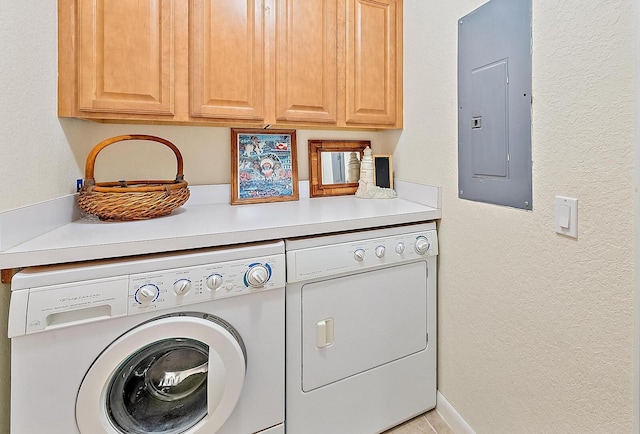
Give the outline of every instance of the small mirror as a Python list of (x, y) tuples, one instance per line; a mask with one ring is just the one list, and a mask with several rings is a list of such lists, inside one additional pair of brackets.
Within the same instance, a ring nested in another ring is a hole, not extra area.
[(322, 183), (324, 185), (332, 184), (357, 183), (359, 179), (360, 153), (355, 151), (347, 152), (329, 152), (321, 151)]
[(309, 140), (310, 197), (354, 194), (357, 189), (360, 169), (360, 163), (365, 148), (370, 145), (370, 141), (348, 141), (326, 140)]

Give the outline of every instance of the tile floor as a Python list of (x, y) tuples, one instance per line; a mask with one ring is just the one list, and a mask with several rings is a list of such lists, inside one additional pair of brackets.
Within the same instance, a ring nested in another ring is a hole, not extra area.
[(435, 410), (431, 410), (431, 411), (416, 417), (396, 427), (384, 432), (383, 434), (455, 434)]

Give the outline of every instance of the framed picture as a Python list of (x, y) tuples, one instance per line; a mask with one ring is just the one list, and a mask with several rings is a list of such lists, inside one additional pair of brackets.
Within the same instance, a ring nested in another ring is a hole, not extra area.
[(235, 129), (231, 129), (232, 166), (231, 205), (299, 200), (296, 148), (296, 137), (295, 130)]
[(374, 182), (376, 186), (380, 187), (393, 189), (393, 180), (392, 157), (390, 154), (386, 154), (382, 155), (373, 155), (374, 171)]
[(309, 140), (309, 161), (310, 197), (316, 197), (342, 195), (351, 195), (355, 193), (358, 187), (358, 182), (360, 174), (360, 166), (365, 148), (371, 144), (369, 140)]

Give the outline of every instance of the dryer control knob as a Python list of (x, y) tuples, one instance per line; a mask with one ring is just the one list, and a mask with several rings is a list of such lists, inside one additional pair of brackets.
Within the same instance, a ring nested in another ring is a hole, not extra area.
[(423, 255), (428, 251), (430, 247), (430, 243), (428, 239), (426, 237), (422, 236), (418, 236), (416, 239), (414, 247), (416, 252), (421, 255)]
[(206, 285), (208, 289), (213, 291), (216, 290), (221, 287), (221, 286), (223, 282), (223, 278), (221, 274), (216, 273), (207, 277), (206, 281)]
[(135, 295), (136, 301), (141, 304), (149, 303), (155, 300), (159, 293), (159, 290), (157, 286), (152, 284), (145, 284), (139, 288)]
[(245, 275), (245, 283), (249, 286), (253, 288), (259, 288), (263, 286), (269, 280), (270, 276), (270, 270), (264, 265), (260, 264), (256, 264), (249, 268)]
[(191, 282), (189, 279), (183, 278), (185, 279), (180, 279), (176, 281), (173, 285), (173, 289), (176, 295), (183, 295), (187, 293), (188, 293), (191, 288)]
[(403, 254), (405, 250), (405, 246), (403, 242), (398, 242), (398, 243), (395, 248), (396, 253), (401, 255)]
[(358, 249), (354, 251), (354, 259), (359, 262), (361, 262), (363, 261), (365, 257), (365, 253), (364, 249)]
[(377, 246), (375, 250), (375, 254), (378, 258), (382, 258), (385, 256), (385, 252), (386, 250), (385, 246), (380, 245), (378, 246)]

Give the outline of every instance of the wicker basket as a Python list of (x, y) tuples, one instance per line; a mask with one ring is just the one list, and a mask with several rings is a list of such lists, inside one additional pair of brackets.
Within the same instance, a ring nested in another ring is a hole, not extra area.
[[(158, 137), (146, 135), (123, 135), (106, 139), (95, 146), (88, 155), (86, 163), (84, 184), (78, 195), (78, 206), (88, 213), (98, 216), (102, 220), (142, 220), (166, 215), (186, 202), (189, 197), (189, 190), (183, 174), (183, 159), (178, 149), (173, 143)], [(144, 180), (105, 182), (96, 183), (94, 177), (95, 159), (100, 151), (111, 144), (127, 140), (149, 140), (161, 143), (168, 147), (175, 153), (177, 160), (177, 174), (175, 180)]]

